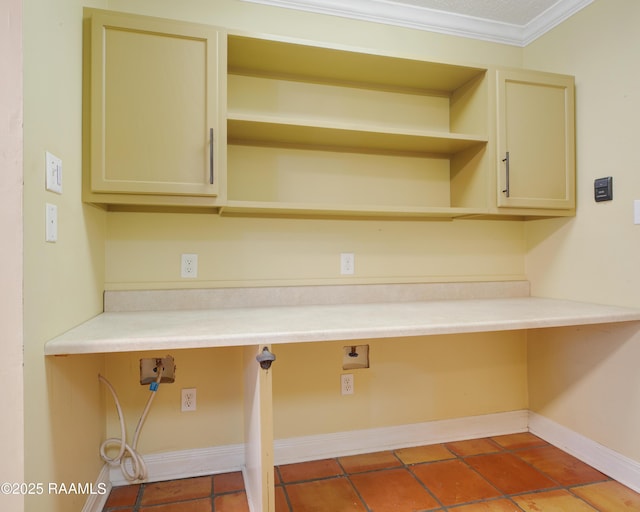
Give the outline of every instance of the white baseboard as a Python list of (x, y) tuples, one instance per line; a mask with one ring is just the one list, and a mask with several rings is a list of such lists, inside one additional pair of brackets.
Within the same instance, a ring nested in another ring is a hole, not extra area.
[(405, 425), (300, 437), (278, 440), (274, 441), (274, 461), (277, 465), (385, 450), (463, 440), (526, 431), (528, 427), (528, 410), (515, 411)]
[[(510, 433), (527, 431), (528, 410), (515, 411), (405, 425), (299, 437), (274, 441), (274, 458), (276, 465), (330, 457), (428, 444), (461, 440)], [(244, 444), (238, 444), (218, 447), (152, 454), (144, 456), (150, 482), (184, 478), (240, 470), (244, 465)], [(108, 480), (114, 487), (128, 484), (118, 465), (108, 468)]]
[[(241, 470), (245, 461), (243, 444), (236, 444), (217, 447), (177, 451), (152, 454), (143, 456), (148, 470), (147, 482), (153, 482), (200, 476)], [(109, 471), (110, 480), (113, 486), (127, 485), (129, 482), (125, 479), (119, 466), (110, 466)]]
[[(193, 477), (243, 470), (245, 457), (243, 444), (236, 444), (217, 447), (151, 454), (143, 456), (148, 472), (148, 478), (144, 482), (154, 482)], [(109, 488), (105, 495), (90, 495), (81, 512), (101, 512), (105, 504), (112, 487), (116, 487), (130, 484), (123, 475), (119, 466), (111, 466), (105, 463), (96, 482), (95, 489), (101, 483)]]
[(103, 509), (112, 487), (112, 485), (109, 479), (109, 467), (105, 464), (101, 470), (95, 483), (94, 489), (106, 488), (106, 494), (93, 494), (89, 495), (83, 507), (82, 512), (101, 512)]
[(551, 420), (534, 412), (529, 412), (529, 431), (555, 446), (565, 451), (610, 477), (635, 491), (640, 493), (640, 463), (602, 445)]
[[(275, 440), (274, 445), (274, 463), (278, 465), (349, 455), (507, 434), (530, 431), (558, 448), (562, 449), (614, 479), (640, 493), (640, 463), (630, 459), (536, 413), (525, 410), (515, 411), (421, 423)], [(218, 447), (152, 454), (144, 457), (148, 471), (148, 482), (161, 481), (243, 470), (245, 457), (243, 444)], [(118, 467), (104, 466), (96, 483), (102, 483), (114, 487), (128, 484)], [(101, 512), (107, 496), (89, 496), (82, 512)]]

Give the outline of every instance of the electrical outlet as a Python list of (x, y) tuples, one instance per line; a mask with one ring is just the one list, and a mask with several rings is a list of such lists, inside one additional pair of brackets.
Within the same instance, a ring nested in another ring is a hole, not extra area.
[(181, 394), (181, 411), (184, 412), (196, 411), (196, 388), (189, 388), (187, 389), (182, 389)]
[(354, 394), (354, 378), (353, 374), (341, 374), (341, 395), (347, 395)]
[(198, 274), (198, 254), (182, 254), (181, 259), (181, 278), (197, 278)]
[(355, 270), (355, 258), (354, 253), (341, 253), (340, 258), (340, 271), (341, 275), (353, 275)]
[(173, 383), (175, 380), (175, 372), (176, 368), (173, 357), (169, 355), (162, 358), (146, 358), (140, 359), (140, 384), (145, 385), (149, 384), (157, 380), (159, 366), (163, 368), (162, 372), (161, 383)]

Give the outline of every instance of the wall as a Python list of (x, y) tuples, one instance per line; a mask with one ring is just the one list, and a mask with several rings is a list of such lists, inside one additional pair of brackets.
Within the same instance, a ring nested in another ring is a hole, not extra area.
[[(273, 374), (274, 418), (274, 438), (281, 439), (302, 436), (417, 423), (523, 409), (528, 409), (526, 370), (526, 332), (499, 332), (489, 333), (380, 340), (359, 340), (357, 344), (369, 344), (370, 368), (346, 371), (342, 370), (342, 355), (349, 342), (339, 342), (274, 346), (273, 350), (277, 356)], [(340, 392), (340, 376), (344, 373), (354, 374), (354, 394), (342, 396)]]
[[(25, 470), (24, 481), (50, 483), (94, 482), (102, 465), (96, 450), (105, 430), (104, 406), (97, 377), (104, 364), (101, 356), (44, 359), (43, 346), (47, 340), (101, 312), (104, 268), (105, 213), (81, 203), (82, 133), (82, 4), (81, 0), (39, 0), (24, 3), (24, 327), (24, 372)], [(49, 494), (47, 490), (42, 495), (26, 497), (26, 510), (68, 511), (81, 509), (87, 496)], [(47, 149), (63, 160), (63, 195), (44, 191), (44, 162)], [(45, 202), (58, 205), (58, 243), (45, 243)], [(90, 3), (98, 7), (104, 3), (97, 1)]]
[[(0, 482), (22, 482), (24, 478), (23, 368), (22, 339), (22, 144), (23, 140), (22, 75), (22, 0), (10, 0), (0, 5), (0, 60), (3, 64), (3, 79), (0, 83), (0, 181), (0, 236), (3, 242), (0, 246), (0, 280), (2, 287), (0, 298), (0, 323), (2, 330), (0, 345), (4, 362), (0, 368), (0, 408), (4, 416), (0, 426), (0, 460), (4, 461), (0, 467)], [(17, 512), (24, 510), (22, 497), (2, 495), (0, 499), (0, 508)]]
[[(522, 223), (501, 221), (366, 221), (224, 218), (206, 214), (154, 214), (109, 212), (106, 254), (106, 289), (129, 289), (283, 285), (308, 284), (347, 284), (351, 283), (504, 280), (522, 279), (524, 275), (524, 240)], [(180, 279), (180, 257), (181, 253), (198, 253), (198, 279)], [(356, 272), (353, 277), (340, 276), (339, 256), (341, 252), (354, 252)]]
[[(176, 364), (176, 382), (172, 384), (161, 384), (148, 415), (137, 448), (141, 454), (219, 446), (244, 442), (243, 403), (243, 371), (242, 346), (218, 349), (188, 350), (175, 350), (168, 352), (174, 357)], [(118, 393), (131, 439), (149, 396), (149, 385), (140, 385), (139, 358), (144, 357), (156, 357), (163, 354), (142, 352), (133, 354), (114, 354), (106, 357), (105, 374)], [(197, 388), (196, 412), (180, 413), (182, 388)], [(110, 395), (107, 401), (108, 418), (107, 437), (120, 437), (120, 428), (112, 399)]]
[[(221, 218), (206, 214), (162, 214), (110, 212), (107, 216), (105, 288), (110, 289), (311, 285), (359, 283), (510, 280), (524, 278), (524, 223), (500, 221), (417, 221)], [(399, 424), (527, 408), (526, 373), (526, 336), (519, 332), (372, 343), (372, 368), (356, 372), (357, 395), (343, 398), (339, 390), (342, 343), (278, 347), (278, 370), (274, 375), (275, 436), (279, 438)], [(227, 0), (182, 2), (139, 0), (109, 0), (110, 9), (197, 22), (405, 54), (430, 59), (472, 63), (520, 66), (522, 53), (520, 48)], [(241, 351), (174, 351), (178, 367), (176, 384), (162, 385), (141, 439), (140, 451), (149, 453), (239, 442), (237, 423), (242, 420), (242, 410), (229, 401), (238, 391), (228, 386), (234, 380), (225, 369), (241, 366)], [(121, 395), (129, 430), (133, 430), (149, 391), (137, 383), (140, 353), (106, 357), (106, 373)], [(199, 278), (194, 280), (180, 280), (180, 253), (199, 254)], [(198, 412), (186, 414), (179, 411), (179, 395), (182, 387), (198, 388)], [(339, 252), (355, 252), (357, 272), (352, 279), (339, 276)], [(110, 401), (107, 405), (107, 434), (118, 434), (118, 422)]]
[[(640, 250), (640, 227), (633, 224), (633, 200), (640, 197), (640, 154), (637, 150), (637, 114), (640, 110), (638, 49), (640, 40), (636, 25), (640, 15), (640, 4), (635, 0), (597, 0), (524, 50), (524, 66), (574, 74), (576, 78), (577, 183), (578, 213), (574, 219), (529, 222), (526, 226), (527, 245), (526, 272), (535, 295), (639, 307), (640, 273), (636, 270)], [(638, 408), (640, 384), (637, 363), (640, 358), (640, 333), (637, 325), (611, 326), (531, 333), (529, 337), (529, 390), (532, 409), (606, 446), (640, 461), (640, 447), (637, 442), (640, 419)], [(593, 180), (613, 175), (614, 201), (597, 203), (593, 199)]]

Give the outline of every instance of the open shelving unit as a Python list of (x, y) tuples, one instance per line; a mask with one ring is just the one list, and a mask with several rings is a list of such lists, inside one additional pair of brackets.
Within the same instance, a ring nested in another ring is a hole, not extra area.
[(222, 213), (252, 212), (372, 215), (440, 216), (448, 217), (486, 213), (487, 146), (489, 127), (487, 69), (457, 66), (228, 34), (227, 120), (228, 199)]

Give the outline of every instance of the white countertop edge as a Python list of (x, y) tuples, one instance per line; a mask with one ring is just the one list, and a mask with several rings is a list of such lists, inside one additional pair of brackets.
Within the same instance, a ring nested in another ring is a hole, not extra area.
[(267, 307), (174, 311), (112, 312), (99, 315), (45, 344), (45, 355), (85, 354), (241, 346), (268, 344), (372, 339), (529, 329), (634, 321), (640, 321), (640, 310), (611, 306), (560, 300), (527, 297), (522, 298), (457, 300), (416, 302)]

